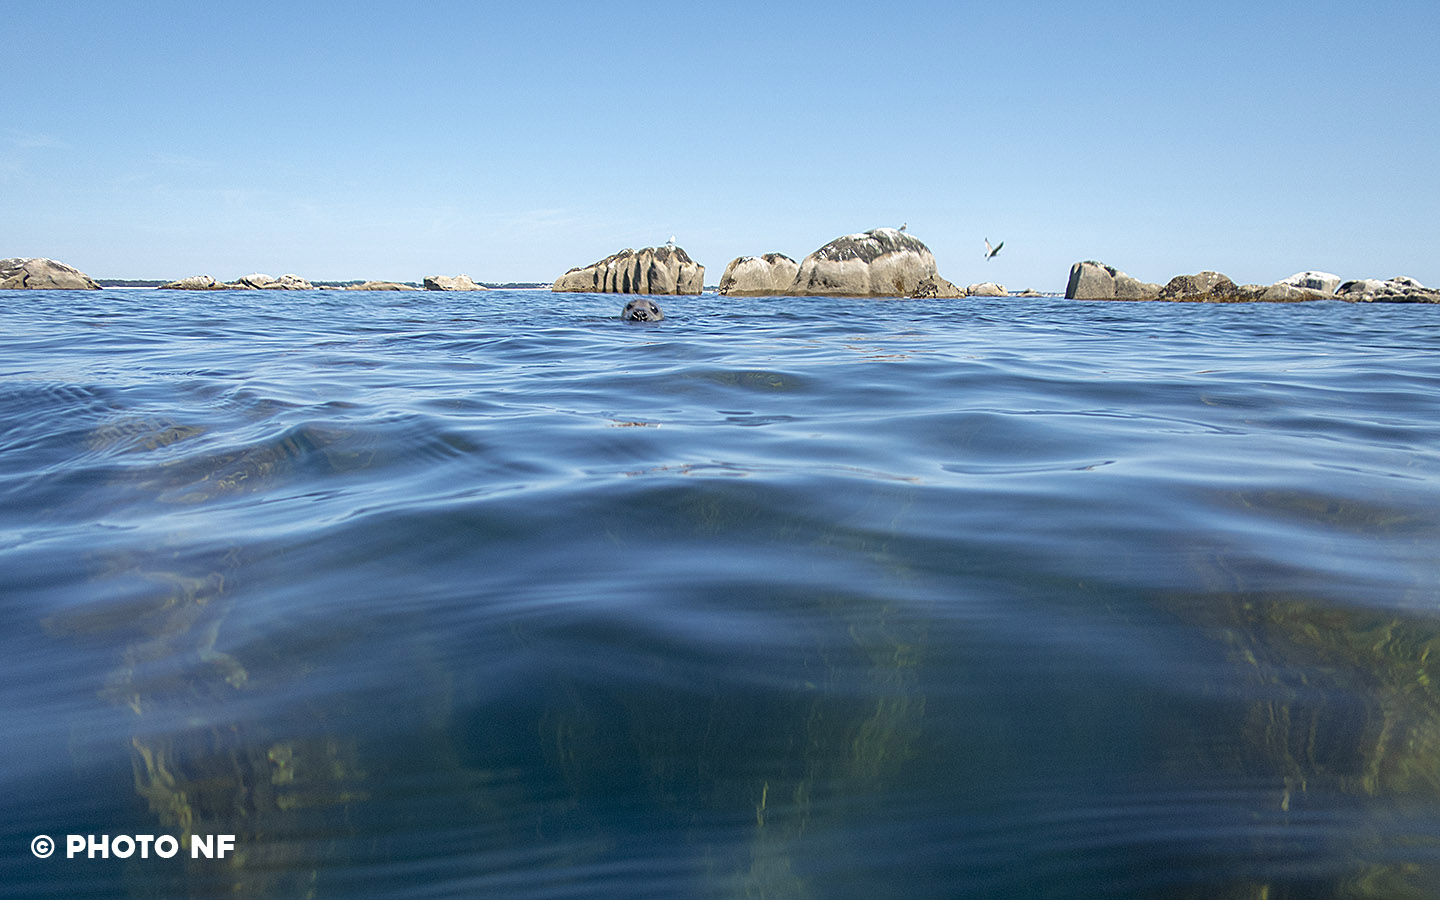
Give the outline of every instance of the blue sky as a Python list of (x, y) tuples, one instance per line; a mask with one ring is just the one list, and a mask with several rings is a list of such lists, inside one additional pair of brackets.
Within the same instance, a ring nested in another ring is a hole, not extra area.
[[(101, 278), (295, 273), (314, 279), (402, 279), (463, 272), (483, 281), (544, 281), (622, 248), (662, 244), (672, 233), (716, 282), (731, 257), (779, 251), (798, 259), (840, 234), (903, 222), (934, 251), (942, 274), (961, 285), (991, 279), (1017, 289), (1062, 290), (1071, 262), (1096, 258), (1153, 282), (1210, 267), (1243, 282), (1270, 282), (1309, 267), (1351, 278), (1407, 275), (1440, 285), (1440, 4), (1426, 2), (994, 3), (552, 3), (120, 3), (5, 2), (0, 77), (7, 112), (0, 128), (0, 256), (53, 256)], [(996, 260), (981, 260), (983, 238), (1007, 242)]]

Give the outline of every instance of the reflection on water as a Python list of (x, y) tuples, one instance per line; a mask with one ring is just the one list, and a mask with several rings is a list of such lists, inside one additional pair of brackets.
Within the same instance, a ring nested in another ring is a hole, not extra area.
[[(1427, 311), (1191, 309), (1066, 304), (865, 304), (866, 338), (858, 338), (855, 305), (690, 299), (645, 333), (619, 327), (605, 297), (580, 297), (517, 326), (449, 298), (244, 298), (195, 345), (196, 299), (158, 291), (121, 311), (5, 309), (15, 341), (0, 353), (0, 615), (9, 651), (0, 707), (11, 726), (2, 878), (18, 896), (505, 897), (1437, 897), (1440, 880), (1440, 714), (1431, 656), (1440, 647), (1435, 333)], [(223, 860), (42, 861), (22, 850), (36, 833), (236, 834), (237, 853)]]

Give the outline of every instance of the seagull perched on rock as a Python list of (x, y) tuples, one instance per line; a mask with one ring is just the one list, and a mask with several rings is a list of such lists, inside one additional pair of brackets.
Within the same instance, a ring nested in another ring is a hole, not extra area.
[(905, 232), (907, 228), (908, 223), (902, 223), (898, 230), (900, 232)]
[(665, 246), (672, 249), (675, 247), (675, 242), (676, 240), (674, 235), (671, 235)]
[(984, 258), (989, 259), (995, 257), (1000, 251), (1004, 244), (1002, 240), (998, 245), (992, 246), (986, 237), (985, 242), (985, 249)]

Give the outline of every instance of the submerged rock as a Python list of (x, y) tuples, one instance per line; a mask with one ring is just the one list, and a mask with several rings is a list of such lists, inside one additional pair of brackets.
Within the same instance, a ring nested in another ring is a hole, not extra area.
[(657, 248), (644, 248), (638, 251), (627, 248), (585, 267), (572, 268), (553, 283), (552, 290), (558, 292), (578, 292), (656, 294), (699, 294), (703, 289), (704, 266), (698, 264), (680, 247), (668, 244)]
[(1150, 300), (1159, 297), (1160, 285), (1140, 281), (1113, 267), (1094, 261), (1076, 262), (1071, 269), (1065, 295), (1066, 299), (1099, 300), (1111, 299), (1134, 300)]
[(461, 274), (454, 276), (445, 276), (439, 275), (425, 276), (423, 283), (425, 290), (436, 291), (483, 291), (488, 289), (473, 281), (468, 275)]
[(10, 258), (0, 260), (0, 290), (43, 289), (95, 290), (101, 288), (90, 276), (66, 264), (47, 258)]
[(728, 264), (721, 278), (718, 290), (721, 295), (746, 296), (777, 296), (786, 294), (794, 282), (799, 269), (799, 263), (781, 253), (768, 253), (759, 257), (751, 256), (738, 257)]
[(933, 253), (918, 238), (893, 228), (877, 228), (869, 231), (839, 237), (807, 256), (802, 262), (788, 293), (800, 296), (912, 296), (923, 282), (938, 275)]

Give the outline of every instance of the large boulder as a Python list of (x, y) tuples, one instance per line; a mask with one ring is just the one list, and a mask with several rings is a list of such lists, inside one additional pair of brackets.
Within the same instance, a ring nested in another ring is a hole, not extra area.
[(700, 294), (703, 289), (704, 266), (698, 264), (680, 247), (668, 244), (657, 248), (644, 248), (638, 251), (628, 248), (585, 267), (575, 267), (555, 280), (552, 291), (641, 294)]
[(1161, 289), (1159, 285), (1140, 281), (1113, 267), (1094, 261), (1075, 262), (1070, 271), (1065, 296), (1069, 299), (1096, 300), (1118, 299), (1123, 300), (1150, 300), (1158, 297)]
[(1346, 282), (1339, 287), (1336, 294), (1337, 299), (1352, 302), (1407, 302), (1440, 303), (1440, 290), (1426, 288), (1413, 278), (1401, 276), (1382, 281), (1374, 279), (1365, 279)]
[(1275, 283), (1276, 286), (1289, 286), (1304, 289), (1318, 291), (1327, 294), (1334, 294), (1342, 282), (1341, 277), (1329, 273), (1310, 271), (1296, 273)]
[(768, 253), (759, 257), (751, 256), (738, 257), (728, 264), (719, 283), (718, 292), (723, 295), (746, 296), (777, 296), (786, 294), (794, 282), (800, 265), (789, 257), (779, 253)]
[(66, 264), (47, 258), (7, 258), (0, 261), (0, 290), (41, 289), (93, 290), (101, 288), (90, 276)]
[(423, 285), (425, 290), (434, 291), (483, 291), (488, 289), (473, 281), (468, 275), (461, 274), (454, 276), (446, 276), (436, 275), (423, 277)]
[(261, 273), (252, 273), (239, 279), (229, 287), (236, 289), (282, 290), (313, 290), (314, 286), (306, 280), (294, 274), (286, 274), (277, 278)]
[(878, 228), (865, 232), (839, 237), (806, 257), (801, 263), (794, 282), (787, 293), (800, 296), (886, 296), (903, 297), (913, 295), (923, 282), (937, 275), (935, 259), (926, 245), (913, 236), (893, 228)]

